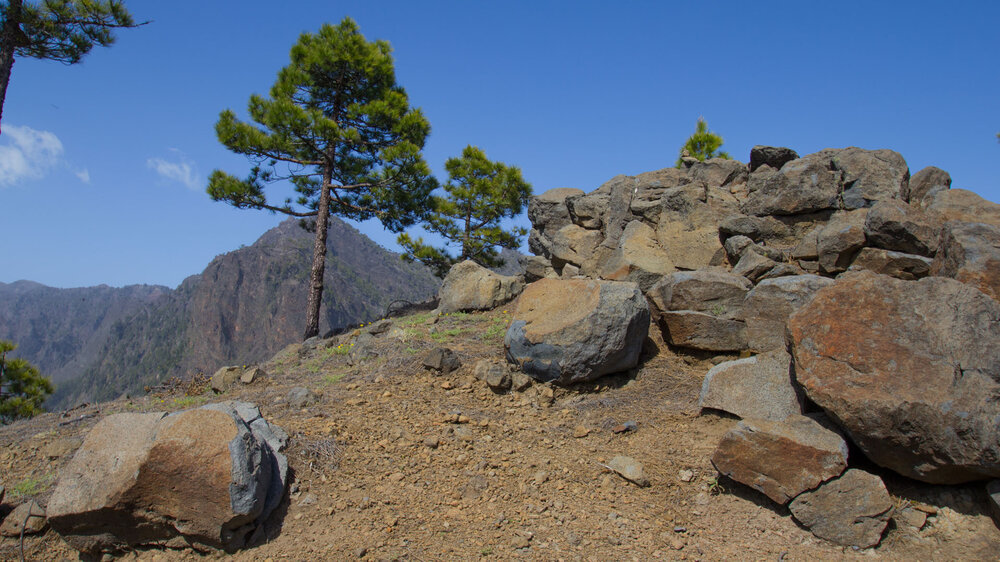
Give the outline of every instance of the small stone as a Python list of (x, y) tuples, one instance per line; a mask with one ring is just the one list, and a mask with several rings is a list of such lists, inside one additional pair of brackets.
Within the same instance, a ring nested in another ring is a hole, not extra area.
[(11, 537), (16, 537), (20, 535), (23, 526), (25, 535), (41, 533), (47, 526), (46, 511), (38, 504), (33, 500), (21, 504), (9, 514), (0, 526), (0, 535)]
[(518, 549), (522, 549), (530, 547), (530, 538), (520, 535), (516, 535), (512, 540), (512, 544), (513, 548)]
[(618, 434), (637, 430), (637, 423), (633, 421), (629, 421), (614, 427), (612, 430), (613, 433)]
[(536, 486), (545, 483), (549, 478), (548, 473), (544, 471), (539, 471), (534, 474), (533, 481)]
[(355, 555), (357, 558), (361, 558), (365, 557), (368, 551), (367, 548), (361, 547), (355, 550)]
[(649, 479), (645, 476), (642, 464), (630, 457), (624, 456), (616, 456), (606, 466), (627, 480), (641, 487), (646, 487), (650, 485)]
[(446, 375), (456, 370), (461, 366), (461, 362), (453, 351), (448, 348), (440, 347), (432, 350), (426, 355), (423, 361), (423, 366), (428, 369), (438, 371), (442, 374)]
[(546, 407), (552, 405), (555, 397), (553, 387), (545, 385), (538, 388), (536, 398), (536, 403), (540, 406)]
[(576, 438), (581, 438), (585, 437), (589, 435), (590, 431), (589, 429), (582, 425), (577, 425), (574, 430), (573, 436)]
[(445, 381), (440, 384), (440, 388), (447, 390), (454, 388), (454, 385), (449, 381)]
[(305, 408), (316, 403), (318, 400), (318, 395), (306, 387), (294, 387), (289, 392), (287, 396), (287, 400), (290, 406), (294, 408)]
[(684, 469), (679, 472), (679, 479), (683, 482), (689, 483), (689, 482), (693, 481), (695, 476), (693, 471), (688, 469)]
[(436, 436), (432, 437), (424, 438), (423, 444), (427, 447), (433, 449), (437, 449), (440, 444), (440, 438)]
[(526, 374), (520, 372), (516, 372), (511, 375), (512, 389), (518, 392), (522, 392), (532, 386), (534, 379)]
[(927, 518), (927, 514), (910, 506), (906, 506), (893, 512), (892, 518), (896, 523), (897, 527), (905, 525), (920, 530), (925, 526)]
[(266, 372), (259, 366), (255, 366), (247, 369), (240, 375), (239, 382), (242, 384), (250, 384), (257, 380), (266, 376)]
[(302, 507), (313, 505), (317, 503), (318, 499), (316, 495), (311, 493), (307, 493), (299, 500), (298, 505)]

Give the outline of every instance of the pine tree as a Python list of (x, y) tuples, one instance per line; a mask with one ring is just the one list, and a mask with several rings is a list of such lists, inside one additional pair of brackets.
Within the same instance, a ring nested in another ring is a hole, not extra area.
[(399, 236), (398, 242), (406, 251), (402, 257), (409, 261), (417, 260), (432, 268), (439, 277), (444, 277), (452, 265), (460, 261), (472, 260), (486, 267), (502, 266), (497, 248), (517, 248), (526, 230), (519, 227), (506, 232), (499, 223), (504, 218), (512, 218), (521, 213), (531, 194), (531, 185), (524, 181), (520, 169), (503, 163), (490, 161), (481, 149), (470, 145), (465, 148), (460, 157), (447, 159), (445, 167), (449, 174), (449, 180), (443, 187), (446, 197), (435, 197), (434, 210), (425, 221), (426, 229), (440, 235), (449, 243), (459, 244), (459, 255), (453, 258), (446, 247), (436, 248), (424, 243), (422, 238), (413, 241), (405, 232)]
[(53, 392), (53, 386), (48, 379), (40, 375), (39, 370), (23, 359), (7, 359), (7, 353), (14, 350), (17, 346), (11, 342), (0, 340), (0, 423), (5, 424), (20, 418), (29, 418), (43, 411), (41, 406), (47, 396)]
[(680, 150), (680, 154), (675, 165), (679, 168), (683, 165), (683, 157), (687, 156), (695, 158), (700, 161), (704, 161), (711, 158), (718, 158), (729, 159), (730, 157), (726, 152), (718, 150), (724, 142), (722, 137), (709, 131), (704, 117), (699, 117), (696, 127), (696, 131), (687, 140)]
[(67, 64), (76, 64), (96, 45), (109, 46), (115, 41), (112, 29), (137, 27), (149, 22), (136, 24), (120, 0), (42, 0), (39, 4), (27, 3), (22, 0), (7, 0), (0, 3), (0, 97), (0, 118), (15, 57), (27, 57), (57, 61)]
[[(315, 235), (304, 338), (318, 335), (329, 215), (336, 215), (358, 220), (378, 218), (387, 229), (396, 232), (424, 217), (431, 203), (430, 194), (437, 185), (420, 153), (431, 127), (419, 109), (411, 108), (405, 91), (396, 82), (390, 44), (383, 40), (367, 42), (354, 21), (347, 17), (336, 27), (325, 23), (317, 34), (303, 33), (291, 50), (289, 65), (281, 69), (268, 97), (252, 95), (247, 109), (256, 125), (240, 121), (230, 109), (222, 112), (216, 126), (217, 137), (230, 151), (245, 155), (255, 164), (245, 180), (217, 170), (212, 173), (207, 191), (213, 200), (226, 202), (238, 208), (262, 209), (308, 219)], [(288, 180), (299, 195), (294, 203), (288, 198), (281, 205), (269, 202), (263, 190), (267, 185)]]

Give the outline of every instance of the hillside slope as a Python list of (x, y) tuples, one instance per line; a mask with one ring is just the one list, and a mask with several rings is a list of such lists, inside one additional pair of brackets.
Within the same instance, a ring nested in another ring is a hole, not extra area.
[(57, 385), (75, 377), (98, 358), (115, 324), (138, 313), (143, 308), (153, 306), (172, 292), (168, 287), (149, 285), (134, 285), (118, 288), (103, 285), (92, 287), (64, 289), (56, 288), (29, 281), (17, 281), (9, 284), (0, 283), (0, 340), (13, 341), (19, 345), (14, 355), (24, 358), (36, 366)]
[[(78, 377), (60, 384), (50, 402), (51, 407), (65, 407), (82, 401), (113, 398), (123, 393), (140, 394), (144, 387), (172, 377), (212, 371), (227, 363), (261, 361), (302, 336), (313, 235), (289, 219), (260, 237), (254, 244), (217, 257), (200, 274), (189, 277), (178, 287), (111, 325), (97, 358), (80, 370)], [(421, 301), (434, 296), (438, 282), (425, 267), (406, 263), (339, 219), (330, 221), (323, 307), (321, 314), (321, 333), (380, 317), (393, 300)]]
[[(496, 394), (473, 375), (478, 360), (504, 363), (502, 337), (510, 319), (509, 306), (489, 312), (435, 317), (426, 313), (392, 320), (392, 327), (366, 342), (367, 352), (342, 353), (368, 338), (349, 334), (304, 345), (293, 344), (262, 365), (268, 375), (219, 395), (193, 384), (129, 400), (122, 399), (0, 427), (0, 460), (9, 494), (0, 514), (30, 497), (46, 505), (59, 473), (89, 430), (103, 417), (118, 412), (175, 411), (210, 402), (237, 399), (258, 403), (264, 416), (292, 436), (287, 454), (295, 481), (265, 544), (231, 554), (231, 560), (561, 560), (913, 560), (994, 560), (1000, 546), (1000, 533), (989, 517), (981, 485), (931, 486), (878, 470), (898, 506), (924, 510), (928, 518), (916, 526), (899, 517), (876, 549), (853, 550), (817, 538), (794, 521), (787, 508), (770, 502), (763, 494), (718, 475), (709, 460), (721, 436), (737, 422), (725, 416), (699, 415), (698, 394), (711, 362), (675, 353), (658, 340), (659, 352), (632, 372), (565, 389), (536, 383), (523, 390)], [(52, 531), (24, 539), (27, 559), (66, 559), (77, 554)], [(652, 485), (641, 489), (603, 467), (616, 455), (627, 455), (642, 463)], [(446, 376), (423, 368), (424, 357), (437, 346), (447, 346), (461, 358), (462, 367)], [(198, 554), (165, 548), (126, 554), (124, 560), (191, 560)], [(0, 560), (17, 558), (18, 538), (0, 539)], [(301, 402), (290, 401), (292, 387), (305, 387), (316, 394)], [(618, 432), (624, 422), (634, 422), (635, 430)]]

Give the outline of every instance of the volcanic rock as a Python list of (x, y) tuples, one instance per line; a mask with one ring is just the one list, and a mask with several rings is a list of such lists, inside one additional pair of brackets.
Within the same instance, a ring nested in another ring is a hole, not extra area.
[(519, 299), (511, 324), (504, 338), (507, 359), (538, 380), (567, 384), (595, 379), (606, 374), (627, 370), (636, 365), (649, 327), (649, 310), (645, 299), (635, 283), (575, 279), (569, 280), (544, 279), (529, 285)]
[(822, 407), (849, 435), (872, 461), (906, 476), (931, 483), (954, 484), (1000, 475), (1000, 403), (994, 398), (1000, 394), (1000, 303), (972, 287), (947, 278), (928, 277), (918, 281), (904, 281), (868, 272), (843, 274), (834, 284), (820, 290), (788, 320), (789, 344), (793, 353), (796, 377), (810, 399)]

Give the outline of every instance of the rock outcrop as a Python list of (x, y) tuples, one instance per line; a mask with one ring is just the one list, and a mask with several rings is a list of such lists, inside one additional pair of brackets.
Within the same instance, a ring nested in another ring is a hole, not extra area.
[(251, 544), (284, 495), (288, 463), (281, 453), (288, 436), (262, 418), (256, 406), (243, 402), (223, 402), (177, 413), (115, 414), (102, 419), (88, 434), (81, 448), (67, 465), (48, 504), (49, 523), (71, 546), (90, 554), (117, 550), (123, 546), (152, 545), (202, 545), (230, 550)]

